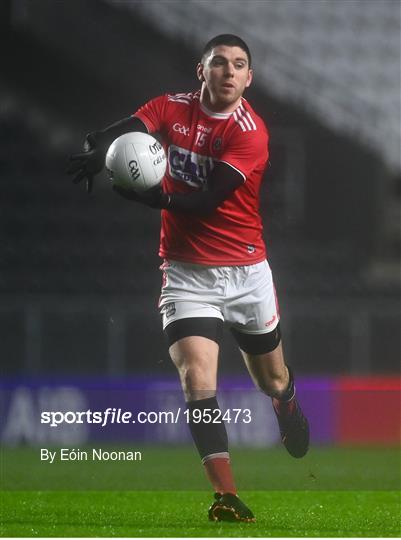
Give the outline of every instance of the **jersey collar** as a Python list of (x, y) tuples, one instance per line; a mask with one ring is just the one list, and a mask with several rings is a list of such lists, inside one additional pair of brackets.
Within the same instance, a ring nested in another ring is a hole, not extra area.
[[(236, 111), (234, 111), (227, 113), (220, 113), (209, 110), (207, 107), (200, 102), (199, 104), (202, 111), (203, 112), (208, 116), (218, 119), (227, 119)], [(242, 99), (241, 102), (237, 108), (241, 106), (242, 104)]]

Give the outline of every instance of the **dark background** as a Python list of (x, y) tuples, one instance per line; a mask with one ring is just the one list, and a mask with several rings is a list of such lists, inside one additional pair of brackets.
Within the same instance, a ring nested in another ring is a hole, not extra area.
[[(1, 195), (0, 264), (0, 350), (3, 375), (70, 374), (94, 374), (116, 376), (126, 374), (174, 374), (164, 342), (157, 307), (160, 284), (158, 248), (159, 212), (123, 200), (112, 192), (105, 177), (99, 177), (93, 194), (88, 196), (81, 185), (75, 187), (65, 173), (70, 153), (79, 150), (86, 132), (100, 128), (131, 113), (150, 98), (166, 92), (197, 90), (195, 68), (200, 51), (159, 33), (144, 19), (103, 1), (1, 1), (0, 162)], [(265, 120), (271, 133), (270, 160), (261, 197), (261, 211), (265, 226), (265, 236), (280, 302), (286, 356), (298, 373), (339, 374), (395, 373), (399, 370), (400, 349), (399, 284), (399, 230), (400, 182), (399, 170), (389, 169), (381, 155), (352, 136), (330, 130), (300, 107), (274, 97), (258, 81), (256, 64), (255, 83), (246, 96)], [(243, 372), (240, 355), (226, 334), (221, 354), (223, 372)]]

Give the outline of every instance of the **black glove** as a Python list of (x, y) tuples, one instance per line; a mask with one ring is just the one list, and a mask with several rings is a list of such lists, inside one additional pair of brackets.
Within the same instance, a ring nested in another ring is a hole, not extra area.
[(86, 192), (91, 193), (93, 186), (93, 177), (101, 171), (104, 167), (106, 150), (99, 142), (97, 139), (97, 132), (87, 134), (84, 144), (84, 151), (79, 153), (73, 154), (70, 157), (71, 164), (67, 170), (67, 174), (74, 174), (73, 183), (79, 183), (86, 177)]
[(112, 189), (120, 195), (127, 199), (142, 203), (150, 207), (159, 209), (163, 208), (167, 208), (170, 201), (170, 196), (166, 193), (163, 192), (161, 186), (157, 186), (146, 191), (141, 193), (138, 193), (132, 190), (127, 190), (117, 185), (113, 185)]

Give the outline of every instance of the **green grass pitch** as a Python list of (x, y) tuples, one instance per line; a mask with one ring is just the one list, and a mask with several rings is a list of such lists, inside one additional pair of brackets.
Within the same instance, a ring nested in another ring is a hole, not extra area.
[(208, 537), (393, 537), (401, 536), (400, 449), (332, 449), (328, 448), (314, 449), (302, 460), (291, 459), (282, 448), (263, 450), (233, 450), (232, 459), (241, 496), (254, 512), (257, 520), (255, 524), (211, 523), (207, 522), (207, 509), (213, 498), (193, 448), (142, 448), (142, 462), (44, 464), (38, 458), (38, 449), (3, 449), (1, 474), (0, 535), (10, 537)]

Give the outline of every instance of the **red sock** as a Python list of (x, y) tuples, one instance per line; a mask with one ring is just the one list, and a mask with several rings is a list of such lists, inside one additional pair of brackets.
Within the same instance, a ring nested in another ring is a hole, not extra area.
[(229, 457), (210, 457), (206, 456), (203, 461), (207, 477), (212, 485), (216, 493), (232, 493), (236, 496), (237, 492), (234, 481)]

